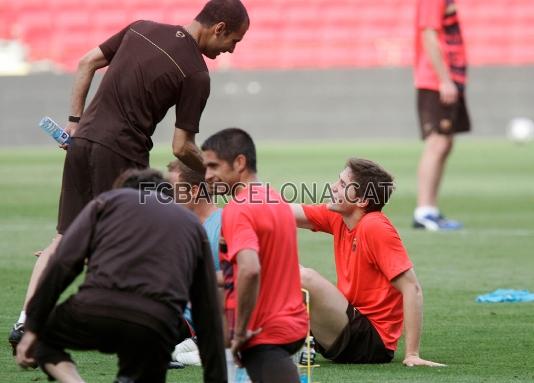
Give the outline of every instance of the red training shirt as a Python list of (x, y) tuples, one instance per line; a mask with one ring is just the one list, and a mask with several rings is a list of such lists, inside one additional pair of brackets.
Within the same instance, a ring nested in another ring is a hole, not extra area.
[(246, 344), (246, 348), (261, 344), (287, 344), (305, 338), (307, 333), (308, 319), (301, 292), (300, 273), (298, 259), (296, 229), (295, 219), (289, 206), (278, 193), (262, 184), (251, 184), (239, 192), (231, 202), (223, 209), (222, 226), (222, 233), (227, 245), (227, 253), (221, 253), (221, 267), (225, 276), (225, 285), (226, 293), (225, 306), (226, 310), (237, 310), (237, 278), (238, 270), (236, 254), (240, 251), (248, 248), (257, 252), (261, 266), (260, 287), (256, 305), (248, 324), (250, 330), (263, 329), (260, 333), (254, 337)]
[(365, 214), (353, 230), (349, 230), (345, 224), (340, 214), (328, 210), (326, 205), (302, 205), (308, 221), (313, 224), (313, 230), (329, 233), (334, 236), (334, 247), (337, 278), (337, 286), (350, 303), (369, 319), (379, 334), (387, 349), (396, 350), (398, 340), (402, 334), (403, 320), (403, 301), (401, 293), (389, 282), (414, 266), (411, 262), (397, 232), (387, 217), (382, 212), (373, 212)]

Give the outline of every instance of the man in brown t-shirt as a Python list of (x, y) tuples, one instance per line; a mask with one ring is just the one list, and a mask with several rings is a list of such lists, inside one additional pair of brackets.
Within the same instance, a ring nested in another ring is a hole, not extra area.
[[(97, 195), (110, 189), (115, 178), (124, 170), (134, 167), (140, 168), (147, 167), (149, 162), (149, 152), (152, 147), (151, 135), (170, 107), (176, 105), (176, 123), (172, 145), (174, 155), (192, 168), (203, 171), (200, 151), (194, 141), (195, 135), (199, 130), (199, 121), (210, 92), (210, 78), (202, 54), (214, 60), (222, 52), (233, 52), (237, 43), (242, 39), (249, 26), (249, 19), (246, 9), (239, 0), (211, 0), (188, 26), (169, 25), (148, 21), (135, 21), (81, 58), (76, 74), (71, 99), (69, 122), (65, 129), (72, 136), (70, 144), (61, 146), (67, 150), (64, 168), (58, 218), (57, 235), (46, 249), (40, 252), (31, 277), (26, 296), (24, 308), (34, 292), (38, 279), (60, 240), (63, 233), (85, 205)], [(90, 105), (84, 110), (87, 94), (96, 70), (103, 67), (109, 67)], [(10, 342), (14, 347), (22, 337), (25, 314), (23, 310), (9, 337)]]

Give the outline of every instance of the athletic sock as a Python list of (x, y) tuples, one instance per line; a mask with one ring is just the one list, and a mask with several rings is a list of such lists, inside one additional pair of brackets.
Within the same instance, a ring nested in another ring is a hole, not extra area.
[(431, 216), (436, 216), (440, 213), (438, 208), (434, 206), (420, 206), (422, 207), (417, 207), (414, 212), (414, 216), (415, 220), (421, 220), (430, 215)]
[(26, 315), (25, 310), (22, 310), (21, 312), (18, 320), (17, 323), (25, 323), (26, 317)]

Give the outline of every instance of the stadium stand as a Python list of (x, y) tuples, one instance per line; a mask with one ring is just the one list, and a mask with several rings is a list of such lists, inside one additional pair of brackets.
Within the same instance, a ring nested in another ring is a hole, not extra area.
[[(266, 69), (368, 67), (410, 66), (413, 54), (412, 41), (415, 0), (244, 0), (249, 11), (253, 26), (233, 56), (224, 55), (209, 65), (213, 68)], [(71, 0), (0, 0), (0, 39), (18, 39), (29, 48), (29, 61), (52, 60), (61, 70), (74, 71), (81, 55), (132, 21), (145, 19), (178, 24), (188, 22), (204, 4), (204, 0), (93, 0), (89, 1)], [(511, 65), (534, 64), (534, 0), (457, 0), (467, 46), (469, 59), (472, 65)]]

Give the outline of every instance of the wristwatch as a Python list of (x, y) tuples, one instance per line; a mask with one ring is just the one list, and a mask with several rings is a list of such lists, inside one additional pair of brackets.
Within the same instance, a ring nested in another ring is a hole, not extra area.
[(79, 123), (80, 119), (81, 119), (81, 117), (73, 116), (70, 115), (68, 118), (69, 123), (70, 122)]

